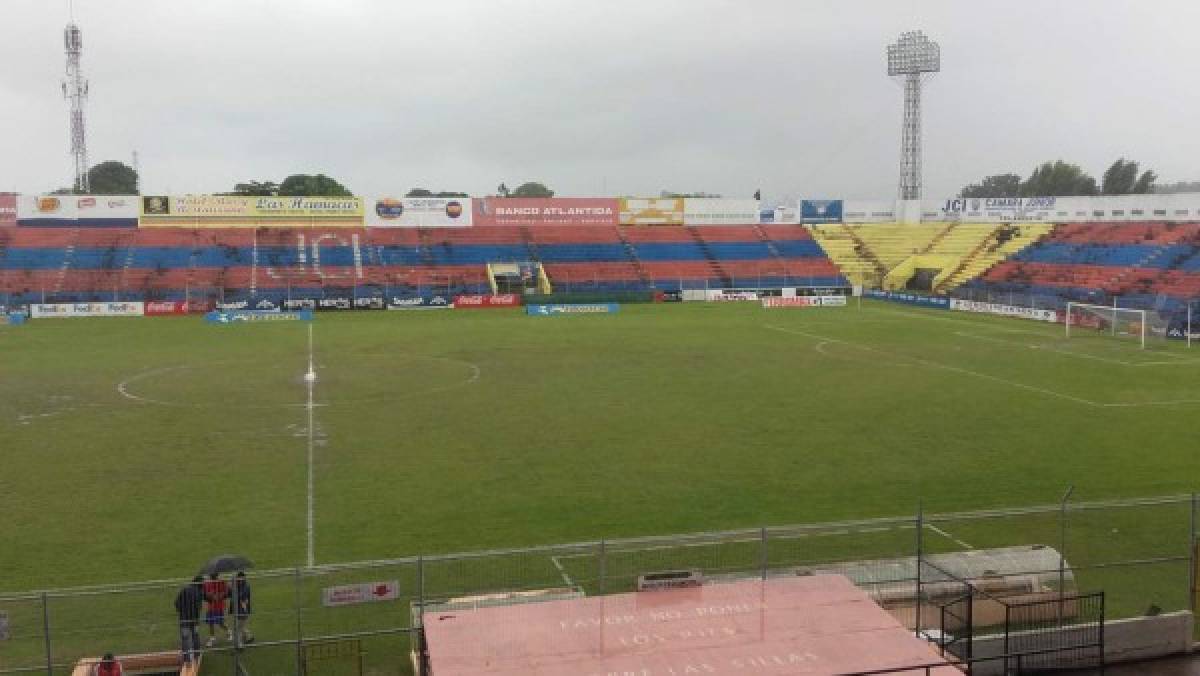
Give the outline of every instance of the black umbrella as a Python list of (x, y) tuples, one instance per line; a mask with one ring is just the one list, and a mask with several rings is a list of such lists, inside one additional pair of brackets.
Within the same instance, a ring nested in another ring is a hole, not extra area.
[(199, 571), (199, 575), (209, 575), (213, 573), (223, 573), (243, 570), (254, 566), (253, 562), (244, 556), (231, 554), (227, 554), (214, 557), (205, 563)]

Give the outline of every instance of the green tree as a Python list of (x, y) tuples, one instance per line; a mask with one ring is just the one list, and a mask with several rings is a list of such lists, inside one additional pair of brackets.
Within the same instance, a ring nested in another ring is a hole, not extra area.
[(1157, 175), (1151, 170), (1147, 170), (1138, 175), (1139, 163), (1135, 161), (1119, 158), (1103, 173), (1101, 194), (1109, 195), (1144, 194), (1152, 192)]
[(230, 195), (247, 196), (275, 196), (279, 194), (280, 190), (280, 185), (272, 181), (252, 181), (237, 183), (234, 187), (233, 193), (226, 193)]
[(1020, 195), (1021, 177), (1013, 172), (984, 177), (980, 182), (967, 185), (960, 191), (959, 196), (966, 198), (985, 198), (1016, 197)]
[(100, 195), (129, 195), (138, 194), (138, 176), (135, 170), (122, 162), (109, 160), (95, 165), (88, 172), (89, 190), (91, 194)]
[(310, 175), (304, 174), (295, 174), (287, 177), (279, 185), (278, 195), (283, 196), (329, 197), (353, 197), (352, 193), (336, 180), (323, 174)]
[(410, 198), (433, 197), (452, 198), (456, 197), (463, 198), (469, 197), (468, 193), (449, 191), (439, 191), (435, 192), (424, 188), (412, 188), (405, 196)]
[(497, 195), (504, 197), (509, 197), (510, 191), (506, 184), (503, 181), (497, 188)]
[(552, 197), (555, 193), (540, 182), (527, 182), (522, 184), (511, 193), (511, 197), (526, 197), (547, 198)]
[(1067, 163), (1061, 160), (1046, 162), (1034, 169), (1028, 178), (1021, 184), (1019, 192), (1021, 197), (1036, 196), (1089, 196), (1098, 194), (1097, 181), (1081, 169), (1078, 165)]

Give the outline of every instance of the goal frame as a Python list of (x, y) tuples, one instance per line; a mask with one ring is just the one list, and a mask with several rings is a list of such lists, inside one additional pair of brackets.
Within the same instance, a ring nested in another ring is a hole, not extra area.
[(1074, 308), (1083, 308), (1098, 312), (1109, 312), (1113, 314), (1112, 329), (1112, 335), (1115, 336), (1117, 327), (1116, 316), (1117, 312), (1137, 315), (1140, 319), (1140, 333), (1139, 340), (1141, 349), (1145, 349), (1146, 345), (1147, 325), (1147, 314), (1145, 310), (1129, 308), (1122, 308), (1115, 305), (1111, 306), (1074, 302), (1067, 302), (1064, 320), (1066, 338), (1071, 337), (1071, 322)]

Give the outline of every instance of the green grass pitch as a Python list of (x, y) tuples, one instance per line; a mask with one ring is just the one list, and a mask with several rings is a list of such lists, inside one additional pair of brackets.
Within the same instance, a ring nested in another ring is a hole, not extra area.
[[(631, 305), (612, 316), (529, 317), (511, 310), (322, 313), (314, 323), (314, 551), (317, 564), (622, 537), (914, 514), (920, 500), (928, 513), (1051, 503), (1072, 483), (1078, 500), (1180, 493), (1195, 489), (1195, 416), (1200, 404), (1200, 351), (1156, 340), (1145, 352), (1129, 341), (1089, 335), (1065, 340), (1061, 326), (864, 301), (860, 307), (765, 310), (750, 304)], [(240, 551), (266, 570), (305, 564), (308, 491), (307, 324), (207, 325), (194, 318), (46, 320), (0, 330), (0, 592), (188, 576), (213, 553)], [(407, 602), (416, 596), (416, 570), (405, 564), (305, 578), (257, 577), (255, 626), (260, 639), (290, 640), (301, 622), (306, 636), (407, 626)], [(65, 672), (82, 655), (168, 649), (175, 645), (170, 582), (119, 595), (53, 597), (49, 602), (53, 659)], [(1187, 555), (1187, 504), (1127, 512), (1085, 512), (1072, 516), (1068, 556), (1075, 565)], [(427, 564), (425, 585), (441, 596), (560, 585), (564, 575), (592, 594), (601, 584), (593, 549)], [(1187, 560), (1085, 570), (1080, 586), (1107, 589), (1110, 616), (1138, 615), (1151, 601), (1167, 609), (1187, 607)], [(639, 571), (699, 565), (709, 573), (754, 570), (762, 553), (752, 537), (743, 543), (608, 552), (605, 590), (629, 589)], [(770, 566), (911, 555), (915, 531), (894, 528), (774, 538), (767, 556)], [(1044, 515), (935, 523), (924, 537), (928, 551), (1057, 542), (1058, 521)], [(41, 601), (8, 597), (0, 606), (9, 616), (14, 638), (0, 645), (0, 668), (44, 665)], [(399, 579), (404, 609), (378, 605), (322, 611), (321, 587), (366, 579)], [(364, 639), (368, 674), (405, 673), (405, 636)], [(292, 670), (297, 650), (285, 646), (257, 648), (243, 656), (263, 674)], [(233, 673), (228, 656), (212, 655), (205, 673)]]
[[(1072, 482), (1080, 499), (1184, 492), (1195, 487), (1195, 414), (1200, 404), (1200, 352), (1158, 342), (1144, 352), (1125, 340), (1089, 337), (1065, 340), (1058, 325), (864, 302), (862, 307), (764, 310), (756, 305), (626, 305), (618, 315), (535, 318), (504, 310), (322, 314), (315, 323), (315, 555), (320, 563), (590, 539), (913, 513), (919, 498), (931, 512), (1051, 502)], [(41, 320), (0, 332), (0, 430), (4, 470), (0, 475), (0, 588), (7, 591), (185, 575), (213, 552), (241, 551), (266, 568), (303, 564), (306, 545), (306, 327), (302, 322), (209, 327), (196, 318)]]

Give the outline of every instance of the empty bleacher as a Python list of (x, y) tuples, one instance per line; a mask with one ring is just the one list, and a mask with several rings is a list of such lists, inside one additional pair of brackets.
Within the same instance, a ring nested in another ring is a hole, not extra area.
[(684, 227), (600, 226), (566, 226), (427, 228), (302, 227), (296, 228), (168, 228), (120, 229), (8, 228), (0, 245), (0, 291), (10, 304), (107, 300), (239, 300), (262, 297), (275, 298), (321, 297), (332, 290), (363, 295), (417, 295), (489, 292), (486, 263), (540, 261), (557, 290), (660, 290), (770, 286), (834, 286), (847, 282), (806, 228), (797, 225)]

